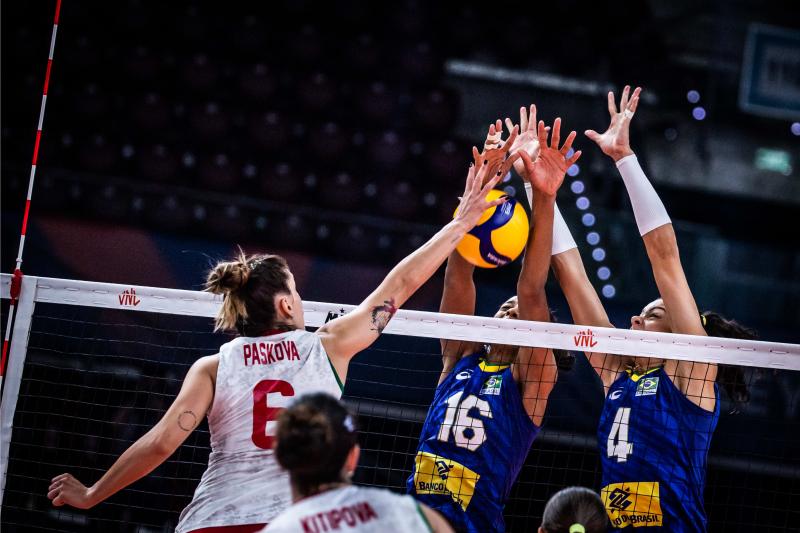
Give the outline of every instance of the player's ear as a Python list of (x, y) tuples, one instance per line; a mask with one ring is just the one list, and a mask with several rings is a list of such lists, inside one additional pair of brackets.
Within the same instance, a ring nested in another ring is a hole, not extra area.
[(352, 447), (345, 461), (344, 469), (346, 474), (349, 479), (355, 471), (357, 467), (360, 454), (360, 446), (357, 444)]
[(294, 316), (294, 298), (289, 294), (277, 294), (276, 297), (276, 305), (279, 316), (292, 317)]

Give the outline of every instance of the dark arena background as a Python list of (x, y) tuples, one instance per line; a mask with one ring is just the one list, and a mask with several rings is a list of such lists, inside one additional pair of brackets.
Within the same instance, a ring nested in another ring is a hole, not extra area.
[[(577, 130), (582, 159), (569, 170), (557, 200), (613, 324), (623, 329), (658, 294), (623, 183), (609, 160), (581, 132), (607, 126), (606, 93), (629, 83), (645, 88), (631, 131), (632, 145), (673, 219), (686, 274), (700, 309), (713, 309), (757, 330), (764, 341), (800, 344), (800, 10), (795, 3), (766, 0), (599, 2), (353, 2), (62, 1), (49, 84), (22, 268), (26, 275), (200, 291), (208, 267), (240, 246), (250, 252), (270, 251), (287, 257), (304, 300), (358, 305), (388, 271), (453, 217), (473, 145), (482, 146), (487, 127), (496, 117), (517, 120), (519, 107), (535, 103), (548, 124), (559, 115), (568, 130)], [(1, 421), (10, 436), (0, 518), (3, 531), (171, 532), (205, 468), (209, 451), (206, 423), (162, 467), (89, 511), (53, 507), (46, 496), (50, 478), (67, 470), (91, 484), (165, 412), (193, 361), (215, 352), (226, 337), (212, 332), (212, 318), (37, 302), (13, 417)], [(711, 532), (796, 531), (800, 522), (800, 372), (746, 366), (751, 399), (738, 408), (723, 394), (720, 420), (709, 453), (705, 504)], [(386, 334), (353, 362), (343, 397), (359, 415), (363, 453), (355, 482), (403, 491), (441, 368), (438, 340)], [(31, 170), (56, 1), (2, 2), (2, 272), (14, 271)], [(567, 485), (601, 486), (596, 432), (603, 391), (584, 355), (577, 353), (575, 370), (559, 376), (543, 425), (505, 509), (510, 532), (536, 531), (547, 498)], [(477, 271), (478, 315), (489, 316), (515, 290), (520, 261), (503, 268)], [(436, 312), (442, 291), (443, 268), (403, 307)], [(547, 296), (559, 322), (572, 323), (565, 299), (551, 275)], [(525, 203), (522, 182), (513, 172), (500, 186)], [(120, 306), (134, 306), (137, 296), (119, 295)], [(10, 305), (3, 295), (2, 323), (5, 328)]]

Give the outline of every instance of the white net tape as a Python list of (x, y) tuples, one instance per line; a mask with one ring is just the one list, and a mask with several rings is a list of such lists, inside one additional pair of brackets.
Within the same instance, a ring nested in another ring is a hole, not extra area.
[[(543, 347), (638, 356), (655, 356), (670, 359), (786, 370), (800, 370), (800, 345), (793, 344), (628, 330), (515, 320), (511, 321), (490, 318), (406, 310), (400, 310), (383, 332), (389, 334), (469, 341), (476, 341), (523, 346)], [(35, 301), (39, 302), (169, 314), (211, 317), (215, 316), (221, 301), (220, 297), (203, 292), (50, 278), (37, 278)], [(305, 301), (304, 308), (307, 327), (319, 327), (329, 319), (352, 310), (354, 305)], [(2, 274), (3, 297), (5, 297), (11, 275)]]

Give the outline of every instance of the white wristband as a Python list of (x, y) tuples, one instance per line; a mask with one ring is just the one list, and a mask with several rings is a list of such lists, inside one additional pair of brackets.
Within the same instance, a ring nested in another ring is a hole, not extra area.
[[(553, 231), (551, 255), (556, 255), (573, 248), (577, 248), (577, 245), (556, 203), (554, 206), (554, 216)], [(530, 183), (526, 182), (524, 184), (529, 204), (533, 208), (532, 197), (532, 187)]]
[(672, 223), (660, 198), (644, 173), (634, 153), (617, 161), (616, 165), (621, 175), (629, 196), (640, 235), (644, 235), (661, 226)]

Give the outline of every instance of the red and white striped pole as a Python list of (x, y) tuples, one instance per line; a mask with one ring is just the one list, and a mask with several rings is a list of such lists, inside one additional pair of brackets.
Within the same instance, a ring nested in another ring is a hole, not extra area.
[(20, 294), (23, 275), (21, 268), (29, 214), (39, 150), (48, 91), (59, 19), (61, 0), (56, 0), (56, 4), (53, 27), (44, 83), (43, 92), (35, 140), (30, 177), (25, 206), (16, 264), (10, 288), (10, 305), (2, 349), (2, 359), (0, 359), (0, 386), (5, 375), (9, 345), (13, 322), (15, 307)]

